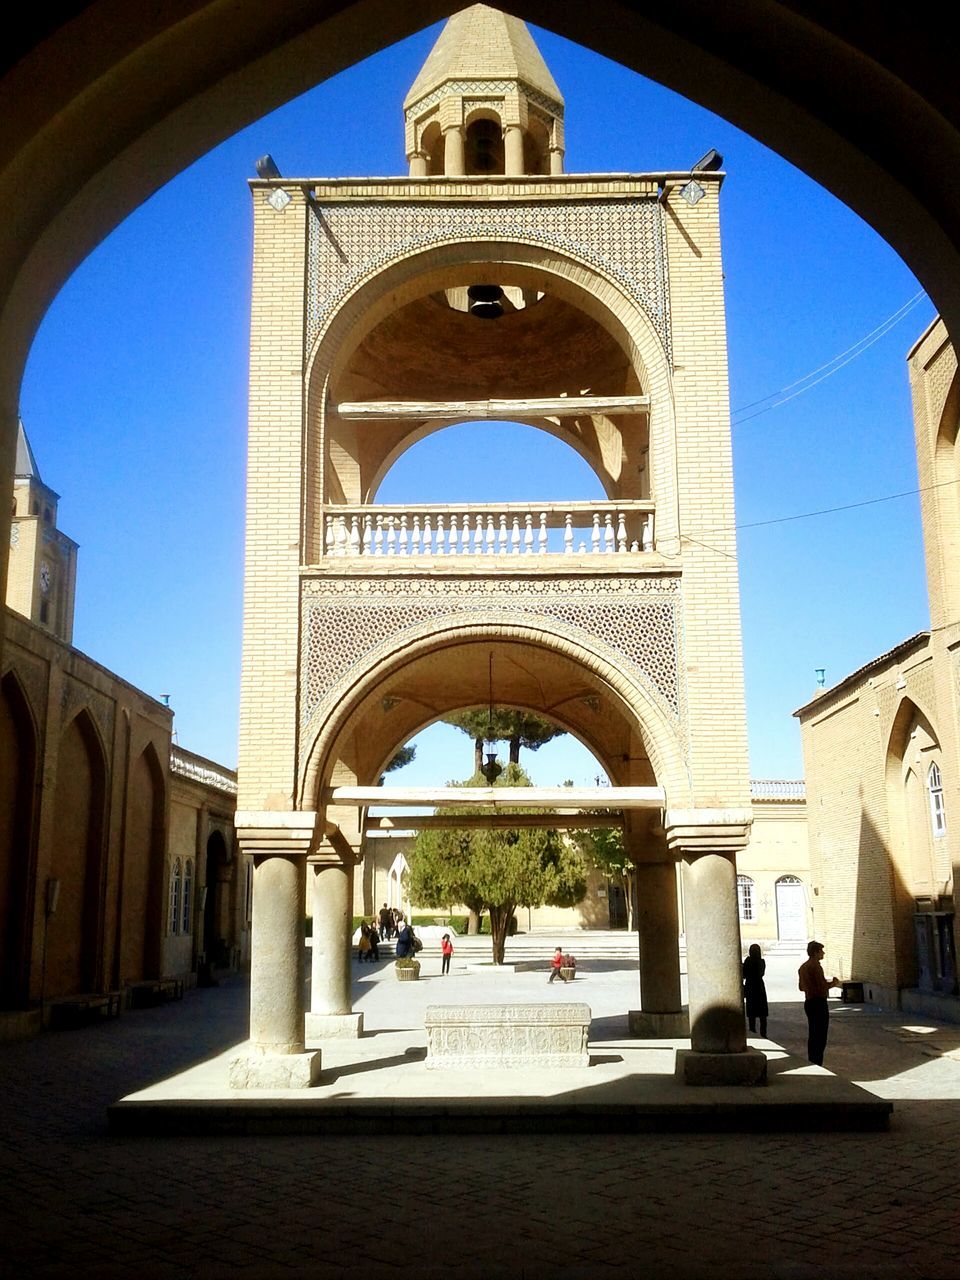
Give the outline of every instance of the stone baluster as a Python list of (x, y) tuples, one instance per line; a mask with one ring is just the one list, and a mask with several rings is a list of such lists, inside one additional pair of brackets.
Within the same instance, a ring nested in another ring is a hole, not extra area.
[(337, 516), (335, 530), (335, 553), (337, 557), (342, 557), (346, 555), (346, 544), (347, 540), (345, 520), (343, 516)]
[(374, 541), (374, 556), (382, 556), (384, 553), (384, 520), (382, 514), (376, 514)]
[(548, 545), (547, 512), (541, 512), (539, 516), (538, 549), (538, 554), (547, 554)]
[(433, 532), (431, 516), (427, 514), (424, 519), (423, 551), (426, 556), (431, 556), (433, 549)]
[(421, 535), (420, 514), (415, 514), (413, 518), (413, 525), (411, 537), (411, 555), (418, 556), (421, 552)]
[(444, 518), (442, 513), (437, 515), (436, 528), (436, 554), (441, 557), (445, 552), (444, 539), (445, 531)]
[(507, 528), (507, 517), (505, 513), (501, 513), (499, 519), (498, 548), (498, 554), (503, 555), (507, 554), (508, 535)]
[(516, 555), (520, 553), (521, 545), (521, 540), (519, 518), (515, 515), (512, 521), (510, 553)]
[(398, 545), (398, 554), (404, 557), (408, 556), (409, 552), (408, 548), (409, 544), (407, 524), (407, 516), (405, 513), (400, 516), (400, 525)]
[(334, 553), (334, 521), (332, 516), (328, 515), (325, 517), (324, 540), (325, 554), (331, 557)]
[(449, 555), (456, 556), (458, 549), (458, 518), (455, 513), (450, 515), (449, 536)]
[(467, 555), (470, 553), (470, 538), (471, 530), (469, 513), (464, 513), (462, 518), (461, 533), (461, 555)]
[(644, 520), (642, 534), (642, 548), (644, 552), (648, 552), (652, 551), (654, 546), (653, 529), (653, 513), (648, 513)]
[(593, 517), (591, 535), (591, 552), (597, 554), (600, 550), (601, 535), (600, 530), (600, 520), (599, 513), (594, 512)]
[(627, 534), (624, 512), (619, 512), (617, 523), (617, 550), (620, 554), (627, 552)]
[(386, 554), (393, 557), (396, 553), (396, 528), (395, 519), (392, 515), (386, 518), (387, 529), (386, 542)]
[(534, 539), (532, 525), (533, 515), (528, 513), (524, 518), (525, 522), (524, 537), (524, 554), (528, 555), (533, 553)]
[(564, 543), (564, 554), (573, 554), (573, 532), (572, 523), (573, 519), (572, 514), (567, 513), (564, 518), (564, 533), (563, 537)]
[(371, 553), (372, 547), (372, 518), (369, 514), (364, 517), (363, 527), (362, 548), (362, 554), (368, 557)]
[(603, 541), (604, 545), (603, 548), (605, 554), (612, 554), (615, 550), (615, 537), (612, 519), (612, 515), (608, 512), (604, 518)]
[(493, 514), (488, 514), (486, 526), (486, 546), (485, 550), (487, 555), (494, 555), (496, 550), (496, 532)]
[(475, 555), (483, 554), (484, 527), (482, 514), (476, 513), (475, 520), (474, 539), (473, 550)]
[(360, 522), (358, 516), (352, 515), (350, 523), (349, 546), (349, 554), (356, 557), (360, 552)]

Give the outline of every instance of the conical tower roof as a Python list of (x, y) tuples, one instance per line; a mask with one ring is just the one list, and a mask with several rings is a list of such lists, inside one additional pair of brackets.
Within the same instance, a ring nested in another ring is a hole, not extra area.
[(30, 478), (42, 483), (38, 467), (21, 418), (18, 422), (18, 430), (15, 474), (15, 478)]
[(498, 80), (519, 81), (563, 107), (563, 98), (530, 33), (523, 21), (486, 5), (476, 4), (454, 15), (449, 19), (416, 79), (403, 105), (408, 109), (449, 81), (461, 82)]

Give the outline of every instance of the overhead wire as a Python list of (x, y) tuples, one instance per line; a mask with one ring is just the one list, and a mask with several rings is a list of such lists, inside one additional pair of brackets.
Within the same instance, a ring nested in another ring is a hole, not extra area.
[[(925, 296), (925, 291), (921, 290), (867, 334), (845, 350), (806, 375), (769, 394), (732, 411), (732, 426), (738, 426), (788, 403), (824, 381), (853, 361), (883, 337), (913, 310)], [(746, 411), (761, 405), (765, 406), (750, 414)], [(769, 400), (775, 400), (774, 404), (765, 404)]]

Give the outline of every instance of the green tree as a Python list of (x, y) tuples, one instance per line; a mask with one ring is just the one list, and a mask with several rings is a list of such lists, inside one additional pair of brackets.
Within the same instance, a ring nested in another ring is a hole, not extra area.
[(633, 892), (634, 866), (626, 851), (622, 828), (589, 828), (571, 831), (568, 836), (588, 865), (598, 869), (622, 889), (627, 907), (627, 928), (633, 929)]
[(384, 780), (387, 775), (408, 765), (415, 759), (416, 753), (416, 746), (408, 744), (398, 749), (385, 768), (383, 773), (380, 778), (380, 783), (382, 786)]
[[(542, 905), (573, 906), (585, 897), (586, 871), (581, 851), (553, 830), (541, 828), (497, 828), (481, 829), (428, 829), (419, 833), (409, 859), (408, 891), (412, 900), (427, 907), (448, 909), (459, 902), (478, 912), (486, 909), (491, 920), (493, 964), (503, 964), (506, 941), (518, 906), (534, 907)], [(508, 765), (495, 786), (530, 786), (529, 779), (517, 765)], [(489, 810), (471, 807), (443, 810), (447, 816), (489, 814)], [(485, 785), (483, 776), (475, 776), (467, 785)]]
[(484, 742), (505, 741), (509, 743), (509, 764), (519, 765), (520, 747), (533, 751), (565, 732), (560, 726), (530, 712), (502, 707), (487, 708), (477, 707), (456, 712), (444, 718), (444, 722), (454, 725), (474, 740), (474, 774), (482, 774)]

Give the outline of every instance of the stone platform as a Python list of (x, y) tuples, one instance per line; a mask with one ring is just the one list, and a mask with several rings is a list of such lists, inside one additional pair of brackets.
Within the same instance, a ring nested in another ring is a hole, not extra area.
[(468, 1004), (429, 1006), (424, 1017), (427, 1036), (427, 1068), (437, 1070), (474, 1070), (479, 1068), (532, 1070), (581, 1068), (589, 1066), (588, 1037), (591, 1015), (590, 1007), (583, 1003)]
[(438, 1072), (429, 1069), (423, 1028), (405, 1031), (381, 1031), (353, 1041), (331, 1040), (323, 1045), (323, 1071), (315, 1088), (300, 1090), (256, 1090), (243, 1095), (228, 1087), (228, 1061), (244, 1048), (239, 1046), (115, 1103), (108, 1111), (110, 1126), (117, 1133), (429, 1134), (446, 1133), (605, 1132), (735, 1132), (877, 1131), (887, 1128), (892, 1104), (824, 1070), (792, 1057), (771, 1041), (752, 1041), (767, 1056), (768, 1082), (765, 1086), (686, 1086), (675, 1077), (676, 1053), (690, 1041), (606, 1040), (589, 1045), (589, 1066), (560, 1071), (538, 1068), (495, 1070), (488, 1068)]

